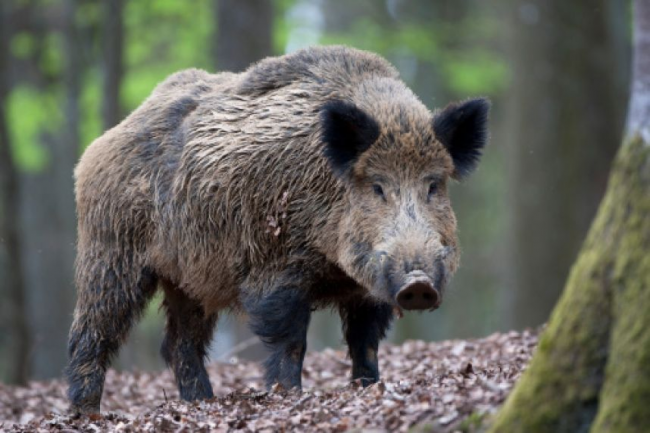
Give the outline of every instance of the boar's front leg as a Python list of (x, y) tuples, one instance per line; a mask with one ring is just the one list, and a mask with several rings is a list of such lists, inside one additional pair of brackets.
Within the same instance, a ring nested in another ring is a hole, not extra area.
[(306, 338), (311, 312), (310, 305), (306, 298), (303, 290), (291, 287), (279, 287), (266, 290), (261, 294), (250, 294), (245, 297), (243, 304), (249, 316), (251, 329), (260, 338), (271, 353), (265, 362), (265, 376), (266, 386), (269, 387), (278, 382), (284, 389), (301, 388), (301, 374), (306, 348)]
[(208, 346), (212, 338), (217, 318), (216, 314), (206, 315), (204, 309), (200, 303), (190, 298), (179, 289), (167, 281), (163, 281), (165, 296), (163, 304), (167, 314), (167, 320), (164, 340), (161, 349), (161, 353), (168, 366), (173, 370), (181, 399), (190, 401), (213, 398), (213, 392), (209, 377), (204, 364), (207, 357)]
[(377, 303), (371, 300), (357, 299), (341, 305), (340, 310), (345, 338), (349, 348), (349, 353), (352, 360), (352, 380), (359, 379), (364, 387), (379, 381), (379, 373), (377, 352), (380, 340), (384, 338), (386, 333), (390, 326), (393, 316), (392, 307), (387, 304)]

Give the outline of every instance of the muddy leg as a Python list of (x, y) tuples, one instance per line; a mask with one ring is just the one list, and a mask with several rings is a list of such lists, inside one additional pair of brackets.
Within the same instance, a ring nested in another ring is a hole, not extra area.
[(309, 303), (305, 298), (302, 290), (290, 288), (280, 288), (270, 291), (260, 297), (249, 297), (244, 302), (244, 306), (250, 317), (250, 325), (253, 332), (259, 336), (271, 353), (265, 363), (266, 371), (265, 377), (267, 388), (278, 382), (284, 389), (301, 388), (301, 377), (303, 362), (306, 351), (306, 337), (311, 313)]
[(65, 372), (69, 386), (68, 395), (73, 413), (99, 413), (106, 370), (132, 327), (139, 318), (156, 289), (156, 279), (152, 272), (146, 269), (134, 273), (121, 262), (108, 266), (104, 261), (84, 262), (82, 257), (80, 268), (77, 273), (78, 299), (74, 318), (69, 337), (68, 350), (70, 360)]
[(365, 300), (354, 300), (340, 306), (340, 312), (343, 322), (344, 335), (349, 348), (349, 353), (353, 363), (352, 372), (352, 380), (360, 379), (363, 386), (367, 386), (379, 380), (379, 373), (377, 353), (380, 340), (384, 338), (393, 318), (392, 307), (387, 304), (379, 304)]
[(203, 307), (196, 301), (190, 298), (178, 289), (164, 282), (165, 296), (164, 304), (167, 314), (167, 321), (165, 337), (161, 349), (161, 353), (166, 362), (174, 372), (181, 399), (189, 401), (212, 398), (214, 393), (204, 364), (207, 354), (207, 349), (212, 338), (217, 318), (217, 314), (206, 316)]

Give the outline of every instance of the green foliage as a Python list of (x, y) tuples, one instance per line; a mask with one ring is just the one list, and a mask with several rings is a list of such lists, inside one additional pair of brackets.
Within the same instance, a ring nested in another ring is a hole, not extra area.
[(34, 53), (37, 44), (36, 39), (34, 35), (28, 32), (20, 32), (13, 37), (10, 43), (10, 51), (12, 55), (18, 59), (25, 59), (31, 57)]
[(438, 47), (436, 39), (432, 37), (429, 29), (415, 25), (406, 25), (393, 28), (387, 28), (368, 18), (361, 18), (353, 24), (347, 32), (326, 34), (321, 41), (325, 44), (343, 44), (389, 56), (396, 53), (406, 53), (420, 59), (430, 59), (438, 53)]
[[(124, 18), (125, 72), (121, 89), (121, 102), (128, 113), (140, 104), (160, 81), (177, 70), (192, 67), (211, 69), (212, 62), (210, 48), (214, 27), (213, 23), (212, 2), (207, 0), (189, 0), (181, 2), (174, 0), (135, 0), (125, 2)], [(35, 171), (43, 169), (47, 164), (49, 154), (41, 142), (43, 134), (59, 134), (63, 124), (62, 108), (64, 104), (63, 73), (65, 59), (62, 33), (52, 30), (39, 40), (34, 33), (22, 32), (15, 34), (10, 42), (11, 53), (16, 59), (26, 60), (36, 57), (39, 73), (43, 74), (43, 80), (38, 89), (33, 85), (20, 85), (13, 88), (7, 102), (8, 120), (14, 154), (18, 165), (22, 170)], [(102, 133), (101, 106), (102, 73), (100, 59), (99, 40), (90, 40), (83, 54), (87, 68), (82, 75), (82, 93), (79, 101), (81, 117), (80, 122), (81, 151)], [(80, 2), (76, 10), (75, 19), (80, 28), (87, 30), (89, 35), (99, 37), (98, 24), (101, 20), (102, 9), (97, 2)]]
[(89, 144), (102, 133), (101, 106), (101, 83), (99, 78), (100, 74), (97, 68), (92, 68), (84, 78), (82, 89), (81, 97), (79, 102), (80, 106), (80, 144), (81, 148), (79, 153)]
[(274, 4), (275, 8), (274, 13), (275, 13), (273, 34), (273, 50), (275, 54), (283, 54), (287, 45), (292, 27), (292, 23), (286, 18), (288, 12), (294, 5), (295, 7), (296, 0), (275, 0)]
[(121, 94), (122, 101), (128, 110), (132, 110), (142, 102), (159, 82), (172, 73), (182, 69), (193, 67), (211, 69), (213, 62), (211, 58), (210, 48), (214, 30), (212, 3), (206, 0), (191, 0), (180, 2), (173, 0), (164, 0), (153, 2), (145, 0), (127, 1), (124, 14), (126, 38), (125, 51), (125, 74)]
[(76, 4), (75, 10), (74, 19), (77, 24), (81, 26), (88, 25), (92, 23), (99, 23), (102, 18), (102, 10), (100, 2), (87, 2), (81, 1)]
[(23, 85), (13, 89), (9, 96), (7, 103), (7, 115), (14, 158), (17, 164), (21, 169), (29, 171), (36, 171), (41, 169), (47, 164), (48, 152), (41, 143), (41, 135), (48, 132), (55, 133), (62, 125), (63, 118), (59, 109), (58, 95), (54, 93), (41, 92), (32, 87)]
[(42, 41), (43, 46), (41, 48), (41, 56), (39, 59), (39, 67), (43, 74), (50, 77), (60, 76), (63, 70), (64, 60), (64, 52), (62, 35), (58, 33), (48, 33)]
[[(463, 97), (476, 94), (495, 95), (504, 89), (508, 79), (508, 69), (506, 63), (495, 49), (485, 45), (485, 40), (493, 40), (497, 31), (494, 20), (489, 17), (478, 17), (471, 15), (458, 23), (438, 22), (421, 22), (417, 19), (407, 22), (392, 22), (388, 25), (363, 17), (353, 22), (351, 26), (344, 31), (325, 34), (320, 41), (324, 44), (343, 44), (379, 53), (389, 58), (398, 57), (407, 57), (416, 59), (419, 64), (429, 64), (442, 72), (443, 83), (441, 87), (451, 92), (452, 96)], [(403, 77), (407, 82), (409, 77)], [(463, 41), (464, 36), (469, 40)]]
[(449, 87), (452, 92), (462, 95), (477, 95), (494, 94), (503, 89), (508, 77), (508, 70), (504, 62), (484, 51), (472, 52), (463, 51), (459, 53), (451, 53), (445, 56), (445, 60), (442, 64), (443, 76)]

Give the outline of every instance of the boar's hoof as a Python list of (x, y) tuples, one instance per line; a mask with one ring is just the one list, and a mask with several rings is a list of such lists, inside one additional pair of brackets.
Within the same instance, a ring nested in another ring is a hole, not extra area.
[(73, 404), (69, 406), (68, 413), (73, 419), (78, 419), (85, 416), (92, 418), (99, 417), (100, 415), (100, 411), (99, 404), (83, 405), (77, 405)]

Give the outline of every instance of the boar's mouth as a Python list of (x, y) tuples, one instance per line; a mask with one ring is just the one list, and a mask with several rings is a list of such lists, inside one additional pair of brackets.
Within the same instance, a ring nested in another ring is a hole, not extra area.
[(413, 271), (407, 275), (404, 284), (397, 293), (396, 300), (400, 308), (407, 310), (434, 310), (439, 307), (442, 301), (442, 295), (434, 286), (433, 282), (423, 271)]

